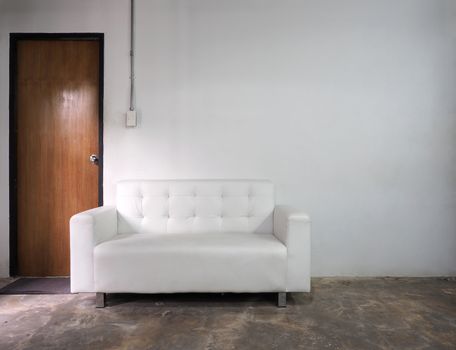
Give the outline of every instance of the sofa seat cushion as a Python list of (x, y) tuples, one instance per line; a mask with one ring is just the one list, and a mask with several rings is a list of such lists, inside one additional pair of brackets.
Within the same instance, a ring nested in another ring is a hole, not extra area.
[(95, 292), (120, 292), (153, 293), (182, 292), (270, 292), (285, 291), (286, 285), (287, 253), (286, 247), (271, 234), (247, 233), (207, 233), (164, 234), (123, 234), (96, 246), (94, 250)]

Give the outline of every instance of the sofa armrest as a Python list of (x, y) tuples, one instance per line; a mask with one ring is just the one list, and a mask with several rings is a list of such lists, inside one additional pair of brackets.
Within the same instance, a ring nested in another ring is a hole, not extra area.
[(102, 206), (73, 215), (70, 220), (70, 243), (71, 265), (71, 293), (84, 292), (94, 292), (94, 277), (93, 250), (96, 245), (111, 238), (117, 234), (117, 212), (115, 207), (111, 206)]
[(288, 206), (276, 206), (274, 212), (274, 234), (287, 248), (287, 291), (292, 292), (310, 292), (311, 254), (311, 221), (308, 215), (300, 211)]

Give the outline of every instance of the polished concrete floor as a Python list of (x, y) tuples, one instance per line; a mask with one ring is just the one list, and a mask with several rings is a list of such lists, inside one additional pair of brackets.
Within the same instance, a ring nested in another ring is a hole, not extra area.
[[(370, 349), (456, 349), (456, 279), (397, 279), (389, 278), (367, 279), (325, 279), (313, 279), (313, 292), (309, 295), (296, 293), (288, 296), (288, 308), (282, 309), (275, 307), (275, 294), (238, 295), (229, 294), (201, 295), (108, 295), (108, 308), (94, 309), (94, 294), (64, 295), (0, 295), (0, 349), (173, 349), (211, 349)], [(9, 281), (0, 279), (0, 287)]]

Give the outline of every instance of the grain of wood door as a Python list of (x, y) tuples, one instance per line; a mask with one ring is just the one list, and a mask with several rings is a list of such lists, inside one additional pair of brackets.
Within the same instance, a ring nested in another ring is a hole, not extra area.
[(99, 205), (99, 165), (88, 160), (91, 154), (100, 156), (99, 141), (99, 121), (100, 43), (96, 40), (19, 40), (17, 44), (16, 71), (16, 129), (17, 185), (17, 274), (23, 276), (68, 276), (70, 271), (69, 238), (69, 218), (76, 213)]

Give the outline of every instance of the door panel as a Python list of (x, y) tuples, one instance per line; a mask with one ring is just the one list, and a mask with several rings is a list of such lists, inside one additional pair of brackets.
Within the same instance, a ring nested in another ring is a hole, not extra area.
[(99, 170), (98, 165), (90, 162), (88, 157), (93, 154), (99, 155), (99, 90), (100, 68), (99, 64), (100, 42), (96, 40), (18, 40), (17, 45), (16, 105), (17, 145), (17, 239), (18, 254), (17, 269), (19, 276), (69, 276), (69, 219), (75, 213), (98, 206)]

